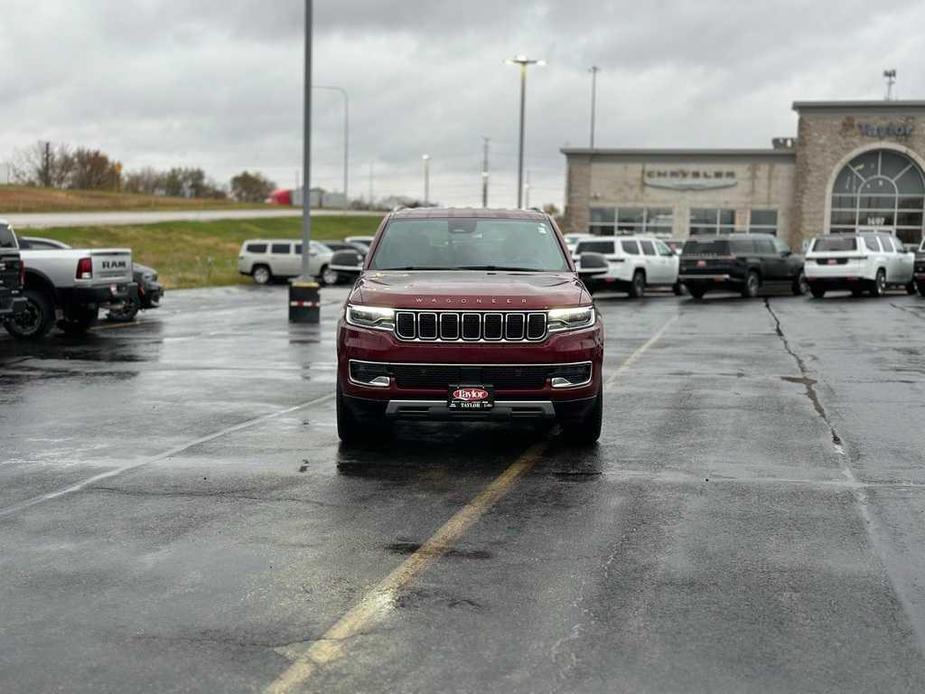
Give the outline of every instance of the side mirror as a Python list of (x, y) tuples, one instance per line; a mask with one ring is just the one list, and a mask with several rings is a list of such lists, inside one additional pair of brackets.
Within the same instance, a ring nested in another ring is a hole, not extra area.
[(784, 258), (792, 256), (793, 254), (792, 250), (788, 249), (780, 252), (781, 257), (785, 257)]
[(360, 253), (354, 250), (345, 250), (335, 252), (331, 257), (328, 267), (340, 274), (354, 279), (359, 276), (362, 271), (363, 259)]
[(581, 254), (578, 263), (578, 272), (580, 276), (587, 277), (606, 273), (609, 266), (607, 259), (603, 254), (594, 252), (586, 252)]

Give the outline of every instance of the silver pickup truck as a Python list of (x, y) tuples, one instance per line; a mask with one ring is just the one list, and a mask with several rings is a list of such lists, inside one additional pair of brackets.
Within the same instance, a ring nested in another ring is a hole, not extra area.
[[(22, 292), (24, 309), (3, 324), (8, 332), (18, 339), (35, 340), (44, 336), (54, 324), (67, 334), (78, 335), (87, 331), (97, 320), (99, 309), (117, 307), (131, 299), (137, 300), (137, 287), (133, 282), (131, 249), (92, 249), (32, 250), (20, 249), (19, 253), (24, 267), (24, 280)], [(7, 223), (0, 219), (0, 226), (12, 231)]]

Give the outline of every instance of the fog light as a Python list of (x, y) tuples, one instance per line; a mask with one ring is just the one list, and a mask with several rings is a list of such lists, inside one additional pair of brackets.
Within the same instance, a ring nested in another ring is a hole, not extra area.
[(564, 365), (555, 369), (550, 377), (550, 384), (552, 388), (565, 388), (581, 386), (590, 383), (592, 376), (592, 367), (590, 363)]
[(351, 360), (349, 368), (351, 381), (361, 385), (376, 387), (388, 387), (391, 383), (391, 379), (389, 373), (389, 364), (371, 362), (355, 361)]

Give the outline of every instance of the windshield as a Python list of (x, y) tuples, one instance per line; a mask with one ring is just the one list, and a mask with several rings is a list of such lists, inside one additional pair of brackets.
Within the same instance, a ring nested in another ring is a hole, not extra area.
[(716, 239), (704, 240), (692, 239), (685, 242), (682, 253), (682, 255), (730, 255), (730, 245), (728, 240), (720, 240)]
[(566, 271), (570, 268), (554, 231), (545, 221), (464, 218), (460, 219), (430, 219), (393, 221), (385, 229), (369, 268), (375, 270), (505, 270), (530, 271)]
[(833, 236), (829, 237), (824, 237), (816, 239), (813, 247), (813, 251), (820, 252), (843, 251), (852, 251), (857, 250), (857, 241), (856, 237), (842, 237)]

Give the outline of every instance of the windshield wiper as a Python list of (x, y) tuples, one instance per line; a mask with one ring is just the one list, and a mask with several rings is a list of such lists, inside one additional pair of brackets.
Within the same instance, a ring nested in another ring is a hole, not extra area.
[(509, 271), (532, 272), (539, 272), (541, 271), (534, 268), (517, 267), (512, 266), (488, 265), (474, 265), (470, 266), (460, 266), (455, 269), (464, 270), (474, 270), (497, 271)]

